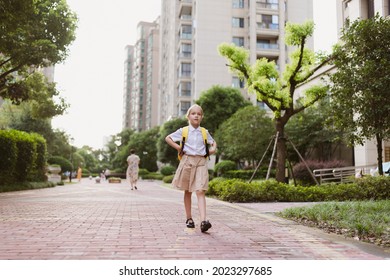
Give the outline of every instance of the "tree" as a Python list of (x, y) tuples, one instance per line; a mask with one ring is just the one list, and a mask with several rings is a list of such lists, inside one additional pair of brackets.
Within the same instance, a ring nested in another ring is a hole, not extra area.
[(7, 0), (0, 0), (0, 96), (11, 100), (16, 103), (30, 98), (25, 82), (25, 78), (28, 77), (32, 70), (38, 67), (44, 67), (61, 62), (66, 58), (68, 51), (68, 46), (74, 41), (77, 18), (75, 14), (70, 10), (65, 0), (21, 0), (17, 1)]
[(218, 144), (218, 148), (225, 159), (231, 160), (233, 161), (246, 160), (253, 163), (261, 159), (274, 133), (274, 129), (272, 125), (272, 120), (267, 116), (266, 111), (254, 106), (247, 106), (240, 109), (228, 119), (222, 123), (220, 127), (217, 131), (215, 137)]
[(390, 19), (377, 15), (373, 18), (364, 20), (357, 20), (352, 23), (348, 21), (341, 33), (341, 43), (335, 47), (333, 61), (338, 70), (330, 76), (331, 83), (333, 116), (336, 126), (344, 128), (347, 132), (348, 139), (350, 144), (363, 144), (365, 140), (375, 137), (377, 148), (378, 173), (383, 175), (382, 156), (382, 141), (390, 138), (390, 104), (389, 99), (390, 77), (389, 73), (390, 65)]
[(207, 128), (210, 133), (215, 133), (218, 129), (221, 124), (231, 116), (239, 109), (252, 104), (248, 101), (246, 101), (239, 90), (235, 88), (229, 87), (224, 87), (216, 85), (201, 93), (200, 98), (194, 102), (201, 106), (204, 113), (204, 117), (201, 125), (206, 128)]
[[(331, 121), (331, 113), (330, 98), (326, 97), (313, 106), (293, 116), (286, 126), (286, 134), (288, 138), (294, 145), (304, 158), (308, 158), (317, 159), (321, 161), (328, 161), (332, 159), (337, 148), (341, 146), (345, 147), (344, 138), (345, 140), (343, 129), (336, 128)], [(288, 157), (291, 162), (299, 162), (299, 157), (295, 150), (292, 147), (288, 146)]]
[(326, 95), (328, 89), (326, 85), (315, 85), (311, 86), (302, 93), (303, 97), (294, 103), (297, 87), (307, 82), (310, 77), (318, 70), (329, 62), (330, 57), (319, 56), (315, 56), (314, 52), (305, 48), (306, 40), (313, 34), (314, 24), (311, 20), (302, 24), (297, 24), (287, 23), (286, 28), (286, 36), (285, 41), (287, 45), (295, 46), (296, 50), (290, 56), (291, 61), (286, 67), (283, 74), (280, 76), (274, 61), (269, 61), (265, 58), (258, 59), (252, 67), (249, 63), (249, 53), (247, 49), (230, 44), (224, 43), (219, 46), (219, 53), (229, 61), (228, 66), (230, 70), (237, 74), (240, 79), (245, 80), (248, 91), (257, 95), (257, 99), (263, 102), (273, 111), (274, 117), (274, 124), (278, 134), (277, 145), (277, 165), (276, 180), (280, 182), (284, 182), (285, 176), (284, 172), (286, 161), (286, 141), (284, 133), (285, 126), (291, 117), (309, 107)]

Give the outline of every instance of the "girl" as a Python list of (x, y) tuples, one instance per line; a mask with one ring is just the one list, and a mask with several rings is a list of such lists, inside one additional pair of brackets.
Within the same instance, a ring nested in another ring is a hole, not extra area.
[(189, 122), (188, 135), (183, 148), (175, 142), (181, 141), (183, 128), (179, 129), (165, 138), (166, 142), (178, 151), (182, 158), (176, 172), (172, 182), (173, 186), (184, 191), (184, 203), (186, 215), (186, 224), (188, 228), (194, 228), (195, 224), (192, 218), (191, 209), (191, 204), (192, 192), (196, 192), (201, 223), (200, 227), (202, 232), (206, 232), (212, 225), (206, 218), (206, 206), (205, 193), (208, 188), (208, 183), (209, 179), (207, 163), (207, 156), (215, 153), (217, 145), (207, 130), (207, 143), (211, 145), (207, 150), (203, 138), (200, 124), (203, 118), (203, 110), (199, 105), (195, 104), (189, 108), (186, 115)]

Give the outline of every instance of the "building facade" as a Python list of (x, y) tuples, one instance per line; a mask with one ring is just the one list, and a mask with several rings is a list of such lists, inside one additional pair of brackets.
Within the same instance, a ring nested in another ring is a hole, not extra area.
[[(228, 42), (247, 48), (250, 52), (251, 63), (255, 62), (257, 58), (265, 57), (276, 62), (281, 72), (288, 61), (288, 54), (290, 49), (285, 46), (284, 39), (284, 24), (288, 21), (298, 23), (313, 19), (313, 0), (215, 0), (211, 1), (203, 0), (162, 0), (162, 8), (160, 30), (161, 40), (159, 109), (159, 123), (184, 115), (189, 107), (200, 97), (201, 93), (215, 85), (230, 86), (240, 88), (244, 96), (256, 103), (256, 96), (248, 96), (244, 89), (244, 84), (228, 71), (225, 58), (219, 55), (217, 48), (221, 43)], [(314, 48), (312, 39), (308, 43), (310, 48)]]
[(135, 45), (130, 45), (125, 48), (126, 52), (123, 98), (123, 106), (122, 129), (129, 128), (138, 131), (142, 131), (157, 125), (157, 102), (159, 58), (159, 35), (158, 18), (154, 23), (146, 22), (140, 22), (137, 26), (137, 40)]

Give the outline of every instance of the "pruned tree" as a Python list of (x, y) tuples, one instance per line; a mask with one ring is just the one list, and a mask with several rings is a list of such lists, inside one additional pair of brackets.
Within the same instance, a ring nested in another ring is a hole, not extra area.
[(341, 43), (335, 46), (333, 62), (337, 68), (336, 72), (330, 76), (330, 84), (332, 95), (332, 114), (335, 126), (345, 129), (350, 145), (362, 144), (368, 139), (376, 138), (378, 171), (383, 176), (382, 155), (383, 150), (382, 141), (390, 138), (390, 103), (389, 99), (390, 79), (389, 71), (390, 67), (390, 17), (383, 18), (377, 15), (373, 18), (362, 20), (357, 20), (353, 22), (347, 21), (346, 26), (341, 31)]
[(254, 65), (250, 65), (249, 60), (249, 53), (247, 49), (230, 44), (224, 43), (219, 46), (219, 53), (228, 60), (228, 66), (230, 70), (237, 74), (239, 78), (246, 81), (248, 92), (256, 94), (258, 100), (263, 102), (273, 111), (275, 128), (278, 134), (277, 145), (277, 163), (276, 180), (280, 182), (284, 182), (284, 172), (286, 161), (286, 140), (284, 132), (285, 126), (291, 117), (296, 114), (311, 106), (326, 95), (328, 90), (328, 86), (321, 84), (313, 85), (307, 88), (302, 94), (301, 98), (294, 102), (297, 97), (297, 87), (307, 82), (314, 73), (329, 62), (330, 57), (322, 56), (316, 56), (313, 51), (305, 47), (308, 38), (312, 36), (314, 29), (314, 24), (311, 20), (302, 24), (297, 24), (287, 23), (285, 43), (291, 46), (295, 46), (296, 50), (290, 55), (290, 62), (282, 74), (280, 74), (274, 61), (269, 61), (265, 58), (258, 59)]

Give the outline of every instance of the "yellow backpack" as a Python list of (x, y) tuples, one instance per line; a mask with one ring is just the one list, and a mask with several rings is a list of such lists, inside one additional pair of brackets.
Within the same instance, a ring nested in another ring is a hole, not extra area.
[[(180, 143), (181, 150), (180, 151), (178, 154), (178, 158), (180, 161), (182, 157), (181, 154), (184, 148), (184, 145), (187, 138), (188, 138), (189, 126), (185, 126), (182, 130), (182, 140)], [(201, 130), (204, 142), (206, 149), (206, 155), (203, 157), (207, 157), (209, 156), (209, 152), (207, 140), (207, 131), (205, 128), (201, 127)]]

